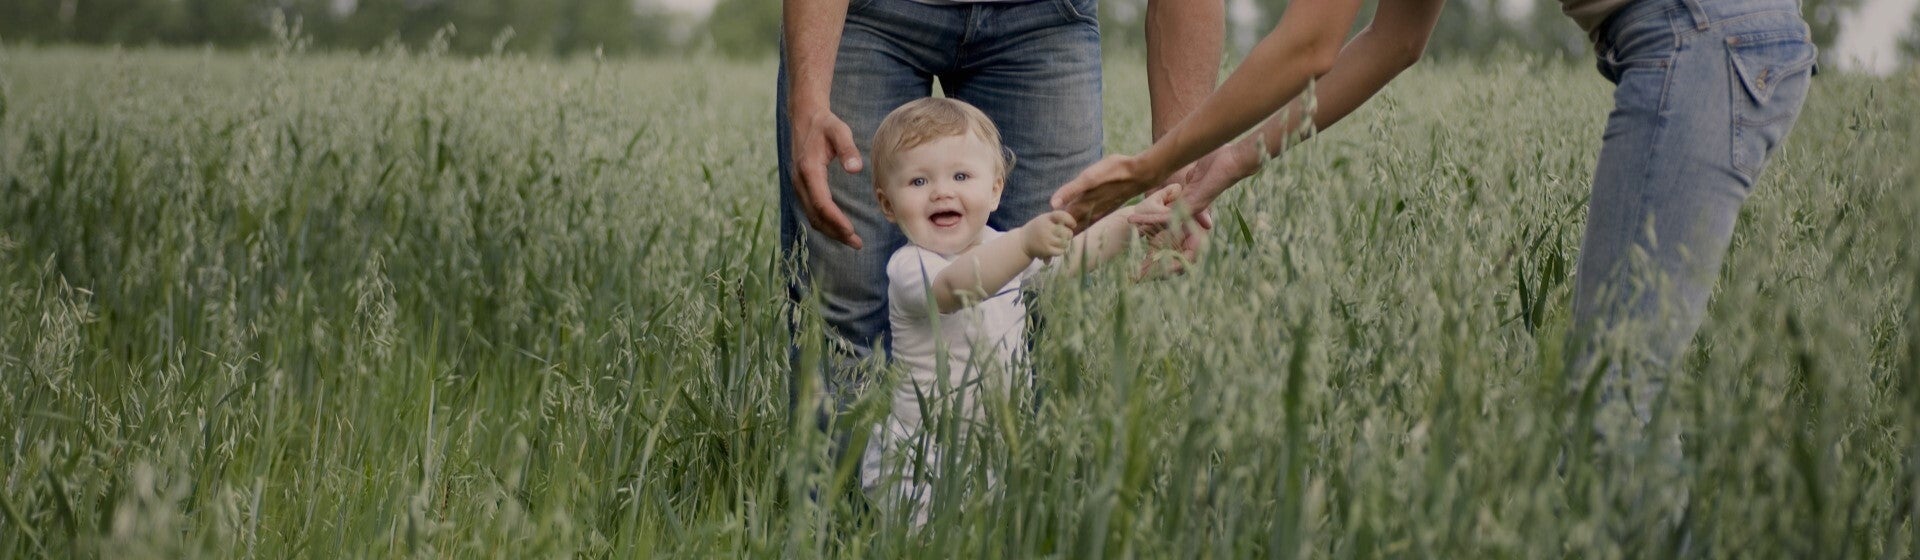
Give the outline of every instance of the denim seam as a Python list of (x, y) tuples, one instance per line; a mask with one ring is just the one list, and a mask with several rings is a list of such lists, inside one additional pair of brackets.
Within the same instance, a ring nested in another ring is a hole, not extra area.
[(1726, 42), (1724, 62), (1726, 66), (1727, 78), (1726, 82), (1728, 103), (1727, 107), (1729, 148), (1727, 154), (1729, 167), (1749, 192), (1757, 178), (1757, 174), (1749, 170), (1743, 165), (1739, 156), (1744, 138), (1743, 128), (1739, 105), (1747, 102), (1744, 80), (1736, 55), (1733, 51), (1733, 43), (1730, 36)]
[(1773, 30), (1769, 31), (1754, 31), (1729, 34), (1726, 38), (1731, 46), (1742, 46), (1765, 45), (1784, 42), (1799, 41), (1809, 41), (1807, 34), (1797, 30)]
[[(1642, 187), (1637, 200), (1635, 216), (1638, 223), (1630, 224), (1633, 232), (1647, 227), (1646, 220), (1650, 215), (1652, 183), (1657, 161), (1661, 154), (1657, 146), (1662, 146), (1670, 128), (1670, 110), (1669, 97), (1674, 78), (1679, 71), (1676, 67), (1683, 51), (1690, 45), (1676, 33), (1671, 54), (1660, 62), (1662, 77), (1660, 92), (1655, 109), (1655, 124), (1651, 140), (1646, 145), (1646, 155), (1640, 183)], [(1633, 243), (1650, 251), (1659, 243), (1658, 239), (1647, 240), (1641, 239)], [(1639, 238), (1636, 233), (1632, 237)]]
[[(963, 66), (973, 50), (972, 42), (980, 20), (981, 12), (992, 7), (975, 3), (967, 7), (968, 11), (963, 21), (961, 34), (951, 60), (948, 66), (949, 69)], [(947, 86), (943, 77), (942, 82), (943, 89)]]

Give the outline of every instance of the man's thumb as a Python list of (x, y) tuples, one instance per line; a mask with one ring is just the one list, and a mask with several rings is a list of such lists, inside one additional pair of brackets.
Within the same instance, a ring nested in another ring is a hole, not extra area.
[(830, 138), (835, 152), (840, 158), (843, 169), (849, 173), (859, 173), (864, 166), (857, 147), (854, 142), (849, 128), (843, 124), (834, 128)]

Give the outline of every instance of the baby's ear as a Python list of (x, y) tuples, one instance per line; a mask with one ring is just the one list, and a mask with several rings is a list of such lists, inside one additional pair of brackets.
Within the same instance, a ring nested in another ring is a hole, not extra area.
[(883, 189), (875, 189), (875, 193), (884, 217), (891, 223), (897, 223), (895, 218), (890, 199), (885, 193)]

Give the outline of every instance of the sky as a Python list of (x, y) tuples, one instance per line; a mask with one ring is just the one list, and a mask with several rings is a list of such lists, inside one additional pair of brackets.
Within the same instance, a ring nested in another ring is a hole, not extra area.
[(1842, 30), (1833, 48), (1835, 59), (1843, 69), (1865, 71), (1883, 75), (1893, 71), (1900, 61), (1897, 47), (1899, 36), (1905, 32), (1912, 21), (1913, 10), (1920, 6), (1920, 0), (1864, 0), (1861, 10), (1843, 17)]
[[(1916, 8), (1920, 8), (1920, 0), (1863, 0), (1860, 9), (1844, 16), (1841, 31), (1833, 48), (1834, 59), (1842, 70), (1869, 72), (1884, 75), (1894, 70), (1900, 62), (1897, 46), (1900, 35), (1906, 31)], [(704, 16), (711, 11), (716, 0), (639, 0), (655, 2), (671, 9)], [(1529, 0), (1504, 0), (1511, 3), (1525, 3)]]

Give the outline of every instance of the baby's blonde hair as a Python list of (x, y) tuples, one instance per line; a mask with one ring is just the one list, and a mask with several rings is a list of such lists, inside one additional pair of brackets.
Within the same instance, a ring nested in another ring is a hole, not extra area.
[(881, 123), (876, 131), (871, 148), (874, 168), (874, 189), (879, 192), (897, 166), (898, 154), (940, 139), (972, 133), (986, 143), (1001, 157), (996, 158), (996, 179), (1004, 180), (1012, 165), (1011, 156), (1002, 148), (1000, 136), (995, 126), (987, 116), (974, 106), (955, 99), (927, 97), (910, 102), (892, 111)]

